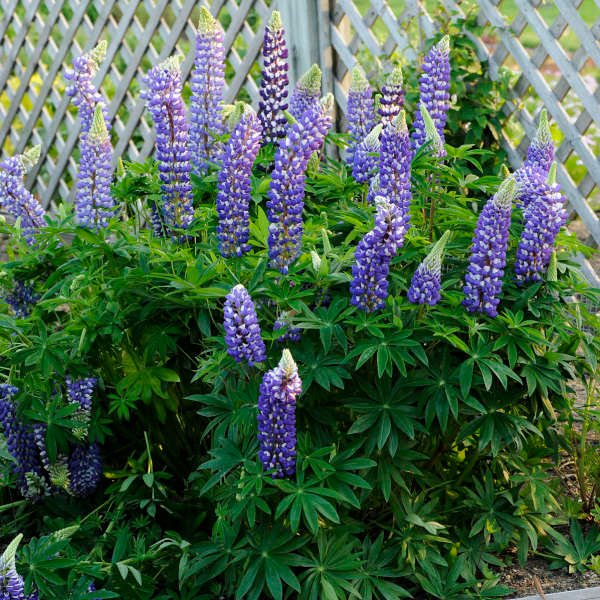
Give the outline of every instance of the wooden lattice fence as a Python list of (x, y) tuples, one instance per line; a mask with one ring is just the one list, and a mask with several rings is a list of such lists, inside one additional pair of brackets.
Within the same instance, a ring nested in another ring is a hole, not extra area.
[[(418, 61), (423, 41), (439, 29), (437, 21), (458, 18), (478, 5), (480, 23), (496, 27), (495, 41), (474, 38), (481, 60), (489, 60), (491, 76), (497, 77), (503, 65), (516, 73), (504, 111), (522, 132), (520, 143), (513, 147), (506, 137), (503, 142), (514, 168), (520, 165), (535, 128), (538, 107), (543, 103), (564, 135), (556, 153), (560, 164), (558, 177), (589, 241), (600, 246), (600, 223), (593, 207), (600, 195), (600, 162), (594, 147), (600, 147), (600, 84), (586, 73), (594, 66), (600, 73), (600, 3), (597, 21), (590, 27), (582, 18), (581, 9), (592, 0), (552, 0), (559, 14), (547, 23), (538, 10), (542, 0), (511, 0), (518, 10), (508, 21), (502, 0), (460, 1), (442, 0), (442, 12), (428, 13), (420, 0), (216, 0), (205, 2), (226, 30), (228, 101), (241, 94), (256, 105), (258, 97), (259, 62), (264, 25), (272, 9), (280, 9), (287, 28), (292, 80), (315, 61), (322, 65), (324, 92), (334, 91), (342, 125), (351, 68), (367, 54), (373, 59), (381, 59), (384, 71), (392, 68), (386, 57), (408, 62)], [(201, 0), (5, 0), (0, 3), (0, 146), (3, 155), (20, 152), (29, 144), (42, 144), (42, 158), (27, 181), (47, 207), (60, 199), (70, 201), (76, 169), (76, 150), (79, 124), (65, 94), (62, 73), (74, 56), (93, 47), (101, 38), (109, 41), (107, 58), (96, 78), (107, 97), (116, 159), (120, 156), (141, 161), (153, 151), (154, 133), (139, 94), (142, 76), (150, 66), (176, 52), (184, 53), (183, 72), (188, 78), (193, 62), (194, 29)], [(571, 53), (562, 48), (564, 35), (575, 36), (580, 45)], [(596, 275), (584, 265), (591, 280)], [(523, 34), (528, 35), (528, 44), (522, 44)]]

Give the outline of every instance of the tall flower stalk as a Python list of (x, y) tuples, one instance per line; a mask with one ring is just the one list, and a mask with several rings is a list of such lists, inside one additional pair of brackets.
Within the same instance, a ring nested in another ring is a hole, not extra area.
[(351, 143), (347, 150), (347, 161), (349, 165), (352, 165), (356, 147), (369, 133), (375, 125), (375, 115), (373, 97), (372, 98), (373, 91), (360, 66), (356, 65), (352, 71), (352, 82), (348, 94), (347, 112), (348, 126), (348, 132), (351, 139)]
[(67, 491), (72, 495), (78, 497), (86, 497), (92, 494), (96, 489), (100, 483), (102, 471), (102, 464), (99, 447), (97, 441), (92, 443), (78, 444), (72, 445), (67, 464), (68, 472), (68, 486)]
[(273, 173), (268, 195), (267, 208), (267, 215), (270, 223), (268, 241), (271, 265), (285, 274), (292, 263), (299, 255), (301, 251), (303, 227), (302, 213), (304, 205), (305, 171), (311, 155), (320, 149), (332, 121), (331, 112), (334, 98), (330, 95), (322, 101), (305, 110), (298, 120), (288, 126), (286, 138), (282, 140), (275, 155)]
[(259, 458), (264, 470), (273, 472), (273, 478), (281, 478), (293, 475), (295, 471), (296, 455), (296, 424), (295, 411), (296, 399), (302, 391), (302, 382), (298, 374), (298, 368), (289, 350), (285, 349), (277, 367), (265, 373), (260, 388), (258, 403), (258, 438), (260, 445)]
[(221, 115), (225, 85), (225, 61), (224, 32), (219, 22), (213, 17), (205, 6), (201, 6), (196, 41), (196, 55), (190, 81), (191, 92), (190, 105), (191, 120), (190, 129), (190, 149), (194, 172), (200, 176), (205, 174), (210, 164), (220, 156), (221, 146), (219, 138), (225, 131)]
[(292, 92), (289, 105), (289, 113), (298, 121), (303, 113), (310, 108), (317, 107), (321, 93), (321, 84), (322, 72), (318, 65), (313, 64), (311, 68), (299, 78)]
[(385, 83), (381, 91), (381, 96), (379, 102), (378, 112), (381, 118), (383, 125), (386, 126), (400, 113), (404, 105), (405, 92), (403, 86), (403, 74), (400, 66), (396, 66), (392, 72), (387, 78)]
[(352, 174), (356, 181), (360, 183), (369, 182), (372, 178), (378, 162), (378, 157), (380, 149), (380, 135), (382, 131), (382, 124), (377, 124), (356, 147), (353, 154), (352, 170)]
[(156, 128), (156, 156), (158, 164), (163, 203), (160, 214), (169, 233), (174, 236), (178, 235), (173, 231), (187, 228), (193, 220), (194, 210), (192, 200), (192, 189), (190, 181), (191, 166), (188, 145), (188, 127), (185, 114), (185, 108), (181, 94), (182, 90), (182, 77), (179, 65), (180, 57), (172, 57), (149, 70), (144, 80), (148, 88), (142, 95), (151, 114)]
[(284, 112), (288, 107), (287, 99), (288, 95), (288, 52), (285, 40), (283, 27), (279, 11), (273, 11), (265, 29), (263, 45), (263, 64), (262, 77), (259, 92), (260, 96), (258, 116), (263, 130), (262, 143), (276, 143), (285, 136), (286, 120)]
[(115, 203), (112, 197), (110, 188), (112, 176), (112, 149), (109, 135), (105, 122), (102, 103), (98, 103), (95, 109), (93, 121), (88, 133), (81, 141), (81, 154), (78, 175), (76, 201), (76, 212), (79, 222), (83, 226), (98, 231), (108, 226), (108, 222), (115, 212)]
[(430, 252), (417, 268), (412, 278), (410, 287), (407, 296), (410, 302), (414, 304), (426, 304), (433, 306), (439, 302), (441, 296), (440, 292), (441, 288), (441, 275), (442, 259), (446, 243), (450, 235), (450, 231), (446, 231), (438, 241), (434, 245)]
[(485, 205), (479, 217), (473, 238), (470, 261), (465, 278), (465, 283), (463, 290), (465, 297), (462, 303), (470, 313), (486, 313), (492, 317), (496, 317), (500, 294), (502, 289), (512, 207), (517, 191), (516, 180), (511, 176), (504, 181), (496, 192)]
[(217, 234), (221, 254), (225, 257), (240, 256), (250, 250), (249, 239), (249, 206), (251, 195), (251, 173), (253, 164), (260, 147), (262, 125), (251, 107), (240, 102), (237, 109), (239, 119), (233, 130), (223, 155), (223, 165), (218, 177), (216, 205), (219, 221), (217, 227)]

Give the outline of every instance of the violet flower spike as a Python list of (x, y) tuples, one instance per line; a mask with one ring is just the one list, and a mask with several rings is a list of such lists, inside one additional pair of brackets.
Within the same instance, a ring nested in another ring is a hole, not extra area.
[(21, 155), (12, 156), (0, 162), (0, 205), (5, 210), (16, 220), (20, 219), (20, 227), (26, 242), (31, 246), (36, 244), (37, 235), (45, 225), (44, 217), (45, 212), (37, 200), (25, 187), (23, 179), (25, 174), (38, 162), (41, 149), (39, 145), (29, 149)]
[(313, 64), (311, 68), (299, 78), (292, 92), (289, 105), (289, 112), (295, 119), (299, 120), (302, 115), (307, 109), (318, 106), (321, 93), (321, 84), (322, 72), (318, 65)]
[(93, 442), (89, 444), (74, 444), (71, 448), (71, 453), (68, 459), (68, 492), (72, 495), (78, 497), (86, 497), (92, 494), (96, 489), (100, 483), (102, 471), (102, 464), (99, 447), (97, 442)]
[(400, 112), (404, 105), (405, 92), (403, 86), (403, 74), (400, 66), (396, 66), (392, 72), (387, 78), (385, 83), (381, 90), (382, 93), (379, 102), (378, 113), (384, 126), (387, 126)]
[(267, 216), (270, 223), (268, 241), (271, 266), (286, 274), (289, 267), (301, 252), (303, 228), (302, 214), (304, 205), (305, 173), (311, 155), (320, 149), (332, 121), (331, 110), (333, 103), (333, 97), (330, 93), (322, 102), (307, 109), (297, 121), (288, 126), (287, 134), (280, 144), (274, 158), (274, 168), (267, 201)]
[(528, 216), (519, 243), (515, 265), (515, 279), (518, 284), (533, 281), (540, 281), (550, 262), (554, 249), (555, 240), (561, 228), (565, 224), (568, 214), (565, 208), (566, 198), (561, 192), (561, 187), (555, 182), (556, 172), (556, 163), (553, 163), (548, 176), (548, 180), (539, 186), (537, 196), (529, 203)]
[(288, 95), (288, 52), (284, 35), (284, 31), (279, 11), (273, 11), (265, 29), (263, 45), (263, 64), (262, 77), (259, 92), (260, 96), (258, 116), (263, 130), (262, 144), (276, 143), (285, 136), (286, 126), (286, 120), (284, 112), (288, 107), (287, 99)]
[(357, 145), (368, 135), (375, 125), (375, 115), (373, 97), (372, 98), (373, 91), (360, 66), (356, 65), (352, 71), (352, 82), (348, 94), (347, 110), (348, 130), (351, 140), (350, 146), (348, 147), (346, 160), (349, 165), (353, 164), (354, 153)]
[(377, 124), (369, 133), (356, 147), (353, 154), (352, 173), (355, 180), (360, 183), (369, 182), (373, 176), (378, 162), (378, 156), (380, 148), (380, 136), (382, 129), (382, 124)]
[(178, 237), (175, 230), (188, 228), (193, 219), (194, 213), (190, 176), (191, 166), (188, 148), (188, 128), (182, 96), (182, 77), (179, 65), (180, 56), (170, 58), (151, 69), (143, 79), (148, 88), (142, 95), (151, 114), (157, 131), (156, 142), (156, 156), (158, 164), (163, 203), (161, 215), (170, 235)]
[(446, 243), (450, 235), (450, 231), (446, 231), (440, 239), (435, 244), (424, 260), (420, 263), (412, 277), (411, 284), (407, 294), (408, 300), (414, 304), (426, 304), (433, 306), (438, 303), (440, 299), (441, 281), (441, 273), (442, 259)]
[[(443, 144), (444, 140), (444, 130), (446, 123), (449, 106), (450, 74), (450, 66), (449, 55), (450, 51), (449, 36), (446, 35), (430, 49), (423, 62), (421, 75), (419, 79), (419, 104), (425, 106), (432, 118)], [(414, 128), (412, 136), (415, 150), (424, 144), (426, 138), (425, 129), (422, 115), (417, 110), (413, 124)]]
[(218, 177), (216, 204), (219, 222), (216, 228), (220, 251), (223, 257), (241, 256), (250, 250), (249, 239), (249, 205), (251, 197), (251, 175), (253, 163), (260, 148), (261, 134), (261, 124), (253, 110), (249, 105), (240, 102), (237, 109), (239, 122), (235, 126), (223, 154), (223, 165)]
[(511, 176), (502, 183), (497, 191), (488, 201), (482, 210), (474, 233), (470, 261), (465, 278), (465, 284), (463, 290), (465, 297), (462, 303), (470, 313), (486, 313), (491, 317), (497, 317), (497, 308), (502, 287), (511, 216), (512, 204), (517, 192), (516, 180)]
[(21, 281), (15, 281), (14, 286), (11, 292), (5, 295), (2, 295), (2, 299), (7, 303), (16, 317), (23, 319), (30, 315), (33, 309), (33, 308), (41, 296), (35, 293), (33, 287), (28, 283)]
[(224, 307), (224, 318), (225, 340), (227, 347), (227, 352), (234, 358), (237, 363), (246, 362), (251, 367), (266, 360), (266, 349), (261, 336), (261, 332), (254, 304), (247, 290), (242, 284), (238, 284), (227, 294)]
[(388, 293), (388, 278), (390, 264), (403, 242), (404, 234), (404, 217), (399, 207), (381, 196), (377, 196), (376, 201), (375, 227), (365, 235), (358, 244), (355, 254), (356, 263), (352, 268), (353, 279), (350, 285), (351, 303), (367, 313), (384, 308)]
[(112, 148), (103, 113), (103, 106), (100, 102), (96, 107), (92, 124), (85, 138), (81, 140), (81, 154), (78, 172), (77, 191), (75, 203), (77, 217), (80, 225), (98, 231), (108, 227), (109, 220), (115, 213), (115, 202), (111, 195), (112, 165)]
[(291, 476), (295, 473), (296, 453), (296, 421), (295, 412), (296, 400), (302, 391), (302, 382), (298, 374), (298, 369), (289, 350), (285, 349), (277, 367), (265, 373), (260, 388), (258, 403), (258, 439), (260, 446), (259, 459), (265, 471), (274, 471), (273, 478), (282, 478), (286, 476)]

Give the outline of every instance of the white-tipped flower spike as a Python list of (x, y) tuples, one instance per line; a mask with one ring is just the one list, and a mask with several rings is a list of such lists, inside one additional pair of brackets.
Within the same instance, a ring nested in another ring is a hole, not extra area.
[(550, 282), (555, 282), (558, 280), (557, 259), (556, 252), (557, 251), (553, 250), (551, 255), (546, 274), (546, 280)]
[(442, 157), (446, 154), (443, 142), (431, 117), (425, 105), (421, 103), (420, 110), (423, 119), (425, 130), (425, 143), (431, 142), (431, 150), (435, 156)]
[(88, 139), (91, 143), (96, 144), (102, 143), (109, 139), (109, 135), (103, 115), (103, 104), (97, 104), (91, 126), (88, 135)]
[(373, 91), (361, 68), (358, 64), (352, 71), (352, 82), (348, 94), (347, 111), (348, 129), (348, 133), (350, 137), (350, 144), (347, 151), (346, 161), (349, 166), (352, 166), (355, 152), (357, 146), (371, 130), (376, 123), (375, 112), (373, 98)]
[(17, 550), (20, 543), (23, 537), (23, 534), (18, 534), (8, 545), (5, 550), (0, 560), (3, 566), (11, 570), (15, 570), (15, 559)]
[(201, 6), (198, 24), (198, 30), (201, 34), (208, 35), (215, 32), (219, 30), (220, 25), (216, 19), (212, 15), (209, 10), (206, 6)]
[(98, 69), (100, 64), (105, 60), (107, 53), (107, 40), (101, 40), (91, 52), (90, 50), (90, 58), (96, 63), (95, 68)]
[(27, 150), (21, 155), (21, 159), (25, 172), (29, 171), (36, 165), (39, 160), (41, 153), (41, 145), (36, 145)]
[(254, 109), (248, 104), (241, 101), (237, 101), (228, 115), (226, 119), (226, 126), (231, 132), (243, 117), (252, 117), (256, 116)]
[(352, 91), (361, 92), (370, 87), (369, 81), (367, 79), (361, 66), (357, 64), (352, 70), (351, 82), (350, 89)]
[(513, 176), (510, 176), (502, 182), (492, 200), (495, 205), (499, 208), (506, 209), (510, 208), (514, 200), (517, 190), (516, 182)]
[(390, 123), (396, 115), (398, 115), (404, 104), (403, 74), (400, 66), (396, 66), (392, 72), (388, 77), (382, 89), (382, 94), (378, 108), (378, 113), (381, 117), (383, 123)]
[(539, 147), (553, 145), (553, 141), (548, 120), (547, 111), (544, 107), (540, 113), (540, 118), (538, 126), (535, 137), (534, 136), (533, 144)]
[(314, 106), (318, 101), (320, 96), (322, 72), (318, 65), (314, 64), (307, 72), (303, 74), (296, 84), (291, 96), (288, 110), (297, 120), (310, 106)]
[(378, 161), (378, 155), (380, 148), (380, 137), (383, 126), (381, 123), (374, 127), (371, 131), (355, 149), (352, 174), (356, 181), (361, 183), (370, 181)]

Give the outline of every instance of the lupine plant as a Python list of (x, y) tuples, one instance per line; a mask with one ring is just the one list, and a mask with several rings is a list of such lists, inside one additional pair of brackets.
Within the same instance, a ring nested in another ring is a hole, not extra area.
[(349, 165), (353, 165), (353, 158), (356, 147), (371, 131), (375, 125), (375, 115), (373, 97), (373, 90), (365, 76), (361, 67), (357, 65), (352, 71), (352, 80), (348, 95), (347, 111), (348, 127), (348, 132), (351, 138), (351, 144), (347, 151), (347, 161)]
[(321, 86), (322, 72), (318, 65), (314, 64), (306, 73), (304, 73), (296, 83), (291, 94), (289, 106), (289, 112), (297, 121), (302, 116), (307, 109), (318, 105), (321, 94)]

